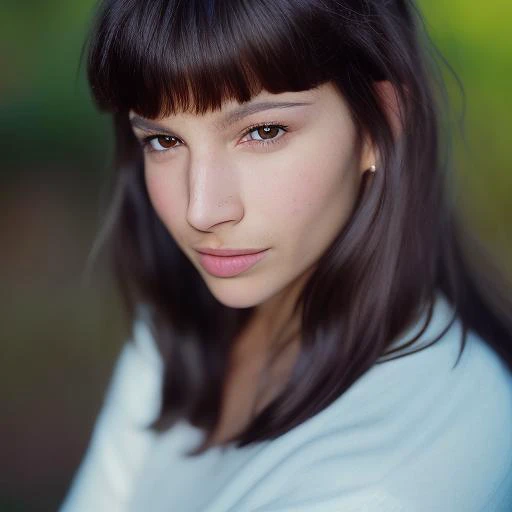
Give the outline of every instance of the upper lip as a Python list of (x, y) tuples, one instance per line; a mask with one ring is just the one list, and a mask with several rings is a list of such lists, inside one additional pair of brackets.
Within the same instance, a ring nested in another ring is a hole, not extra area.
[(253, 254), (261, 252), (267, 249), (218, 249), (202, 248), (198, 248), (197, 251), (201, 253), (206, 254), (217, 256), (233, 256), (240, 255)]

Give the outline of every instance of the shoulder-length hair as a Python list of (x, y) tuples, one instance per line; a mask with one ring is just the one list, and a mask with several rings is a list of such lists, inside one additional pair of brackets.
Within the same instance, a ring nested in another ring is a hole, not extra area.
[[(440, 114), (448, 102), (432, 46), (413, 1), (347, 0), (103, 0), (88, 45), (88, 77), (97, 105), (114, 116), (116, 152), (112, 197), (103, 235), (112, 249), (114, 268), (132, 321), (136, 320), (141, 304), (164, 361), (161, 413), (153, 428), (164, 430), (182, 418), (207, 432), (203, 444), (188, 454), (195, 455), (206, 450), (220, 415), (223, 391), (232, 343), (250, 319), (254, 308), (236, 309), (218, 303), (154, 212), (145, 187), (142, 150), (130, 127), (128, 116), (130, 109), (150, 119), (188, 109), (198, 114), (219, 108), (227, 98), (245, 102), (262, 89), (274, 93), (305, 90), (333, 81), (347, 102), (358, 136), (358, 144), (368, 136), (379, 152), (379, 169), (370, 182), (364, 178), (354, 213), (321, 258), (297, 300), (295, 313), (301, 305), (301, 350), (285, 389), (252, 420), (245, 430), (231, 439), (240, 446), (277, 437), (321, 411), (349, 388), (371, 366), (427, 347), (408, 350), (429, 324), (437, 292), (443, 292), (463, 324), (460, 354), (464, 348), (467, 330), (473, 329), (512, 366), (512, 293), (474, 235), (467, 230), (456, 210), (450, 175), (450, 153)], [(397, 140), (374, 83), (386, 80), (395, 87), (403, 133)], [(398, 348), (390, 345), (426, 312), (426, 322), (417, 336)]]

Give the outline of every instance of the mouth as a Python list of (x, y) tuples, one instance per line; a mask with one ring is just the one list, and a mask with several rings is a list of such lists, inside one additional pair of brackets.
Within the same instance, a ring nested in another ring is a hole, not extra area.
[(214, 256), (235, 256), (253, 254), (259, 253), (264, 251), (267, 249), (220, 249), (198, 248), (197, 252)]
[(198, 250), (199, 256), (199, 260), (202, 266), (208, 273), (217, 277), (232, 277), (240, 274), (248, 270), (265, 257), (268, 249), (260, 250), (240, 250), (212, 250), (215, 254), (206, 253), (205, 250)]

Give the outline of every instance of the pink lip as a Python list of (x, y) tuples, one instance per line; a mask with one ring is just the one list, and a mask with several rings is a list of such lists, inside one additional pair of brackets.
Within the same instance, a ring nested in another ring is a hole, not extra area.
[(206, 271), (211, 274), (218, 277), (231, 277), (239, 274), (249, 269), (259, 261), (266, 256), (267, 249), (259, 252), (250, 254), (240, 254), (233, 256), (222, 256), (200, 253), (199, 258), (201, 264)]

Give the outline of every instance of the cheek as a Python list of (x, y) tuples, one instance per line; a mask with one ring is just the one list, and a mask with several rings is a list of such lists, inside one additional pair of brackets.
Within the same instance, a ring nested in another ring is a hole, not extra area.
[(149, 197), (156, 214), (173, 235), (179, 230), (179, 219), (183, 216), (182, 212), (184, 207), (183, 201), (186, 196), (180, 193), (180, 184), (171, 178), (169, 171), (161, 169), (148, 167), (145, 173), (145, 181)]
[(352, 145), (346, 140), (340, 145), (330, 144), (325, 141), (320, 152), (309, 151), (287, 162), (283, 162), (280, 168), (287, 171), (282, 173), (283, 179), (278, 182), (281, 190), (280, 201), (274, 202), (275, 208), (272, 214), (280, 217), (293, 225), (298, 225), (320, 221), (326, 217), (345, 218), (351, 210), (356, 196), (358, 187), (356, 163), (352, 153)]
[(269, 216), (280, 240), (285, 241), (291, 256), (299, 258), (300, 265), (312, 263), (329, 245), (346, 223), (353, 209), (359, 185), (357, 163), (353, 153), (353, 147), (350, 140), (333, 142), (324, 140), (320, 151), (303, 152), (300, 158), (294, 158), (281, 166), (281, 170), (286, 169), (283, 180), (279, 182), (280, 200), (273, 203)]

